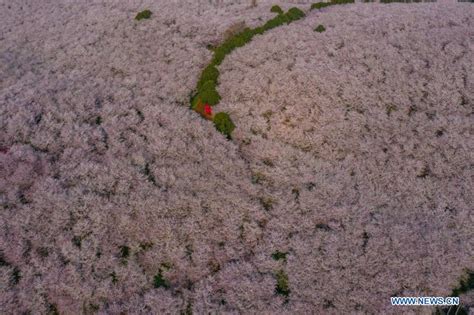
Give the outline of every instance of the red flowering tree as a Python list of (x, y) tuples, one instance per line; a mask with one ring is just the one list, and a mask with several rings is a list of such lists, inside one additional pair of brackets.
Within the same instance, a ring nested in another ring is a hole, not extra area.
[(194, 110), (199, 113), (205, 118), (211, 120), (212, 120), (213, 116), (212, 111), (212, 107), (208, 104), (203, 103), (200, 99), (199, 99), (194, 107)]

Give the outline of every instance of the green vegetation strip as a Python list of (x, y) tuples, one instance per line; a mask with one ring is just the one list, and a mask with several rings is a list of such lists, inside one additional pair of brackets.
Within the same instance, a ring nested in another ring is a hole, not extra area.
[[(211, 108), (220, 102), (221, 98), (217, 90), (219, 74), (219, 70), (217, 68), (229, 54), (237, 48), (241, 47), (250, 42), (254, 36), (262, 34), (274, 28), (296, 21), (305, 17), (305, 13), (297, 7), (290, 8), (286, 13), (277, 5), (271, 6), (271, 12), (276, 13), (277, 16), (269, 20), (264, 24), (255, 28), (246, 28), (242, 31), (230, 37), (221, 44), (213, 49), (214, 53), (210, 63), (202, 72), (196, 88), (190, 100), (190, 108), (197, 112), (203, 117), (214, 122), (216, 129), (230, 139), (235, 126), (230, 117), (227, 113), (223, 112), (213, 115)], [(321, 2), (312, 4), (310, 10), (321, 9), (332, 5), (341, 4), (353, 3), (355, 0), (333, 0), (330, 2)], [(319, 32), (324, 31), (324, 27), (320, 26), (315, 30)]]
[(213, 121), (216, 129), (230, 139), (235, 126), (230, 117), (226, 112), (220, 112), (213, 116), (211, 107), (217, 105), (221, 98), (217, 90), (219, 72), (217, 68), (229, 54), (237, 48), (241, 47), (250, 42), (255, 35), (260, 35), (267, 31), (282, 25), (287, 24), (305, 17), (304, 12), (297, 8), (291, 8), (285, 14), (279, 6), (273, 6), (270, 10), (278, 15), (271, 19), (261, 26), (254, 28), (246, 28), (242, 31), (232, 36), (214, 49), (213, 57), (210, 63), (202, 72), (196, 88), (195, 94), (191, 98), (191, 108), (195, 111), (199, 113), (205, 118)]

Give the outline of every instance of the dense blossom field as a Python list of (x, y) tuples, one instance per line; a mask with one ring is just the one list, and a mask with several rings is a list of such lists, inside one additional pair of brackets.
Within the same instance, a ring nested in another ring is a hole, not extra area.
[[(239, 313), (286, 314), (399, 314), (402, 309), (390, 306), (390, 296), (449, 296), (467, 270), (474, 270), (474, 6), (470, 3), (350, 4), (309, 11), (309, 4), (296, 1), (260, 1), (252, 8), (249, 1), (90, 1), (0, 1), (0, 314), (176, 314)], [(212, 110), (228, 112), (236, 126), (230, 141), (188, 107), (200, 75), (213, 56), (210, 48), (223, 41), (230, 27), (244, 21), (248, 27), (257, 27), (276, 15), (269, 10), (276, 3), (285, 11), (295, 5), (303, 10), (307, 17), (254, 37), (250, 43), (232, 52), (219, 66), (219, 104)], [(435, 308), (405, 308), (403, 312), (431, 314)], [(473, 290), (461, 295), (463, 305), (474, 305)], [(136, 14), (147, 8), (153, 13), (149, 19), (135, 20)]]

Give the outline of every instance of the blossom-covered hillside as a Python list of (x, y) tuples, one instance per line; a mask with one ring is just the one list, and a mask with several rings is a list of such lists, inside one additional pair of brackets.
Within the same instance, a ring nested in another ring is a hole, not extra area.
[[(0, 2), (0, 314), (205, 314), (209, 313), (318, 314), (400, 314), (400, 308), (390, 306), (390, 296), (449, 296), (455, 289), (466, 309), (474, 304), (473, 291), (459, 289), (460, 278), (474, 268), (474, 173), (473, 169), (474, 49), (474, 6), (470, 3), (449, 2), (402, 4), (358, 3), (310, 10), (310, 4), (296, 1), (240, 1), (85, 1), (22, 1)], [(202, 71), (211, 61), (214, 47), (220, 44), (237, 24), (255, 28), (275, 17), (274, 4), (286, 11), (295, 5), (306, 13), (304, 18), (255, 35), (247, 45), (234, 50), (218, 66), (220, 103), (202, 110), (228, 113), (235, 125), (230, 141), (189, 107)], [(435, 308), (405, 308), (403, 312), (431, 313)], [(149, 9), (149, 18), (134, 19), (138, 13)]]

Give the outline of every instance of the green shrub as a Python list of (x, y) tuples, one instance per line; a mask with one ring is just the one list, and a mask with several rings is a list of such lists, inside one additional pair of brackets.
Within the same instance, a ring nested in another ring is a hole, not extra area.
[(284, 13), (280, 6), (276, 5), (275, 5), (273, 6), (272, 6), (270, 11), (274, 13), (281, 14), (283, 14)]
[(277, 27), (279, 25), (277, 24), (275, 19), (272, 19), (268, 21), (263, 25), (263, 30), (264, 32), (273, 28)]
[[(440, 308), (438, 308), (431, 314), (436, 315), (447, 315), (451, 314), (458, 315), (469, 315), (469, 310), (468, 306), (461, 305), (461, 302), (460, 305), (452, 307), (452, 306)], [(385, 3), (384, 2), (381, 2), (381, 3)], [(386, 3), (388, 3), (389, 2), (385, 2)]]
[[(464, 294), (473, 290), (474, 290), (474, 270), (466, 270), (466, 274), (461, 277), (459, 285), (455, 287), (450, 295), (454, 297), (459, 297), (459, 295)], [(433, 314), (436, 315), (445, 315), (450, 314), (465, 315), (469, 315), (469, 307), (467, 306), (460, 305), (452, 309), (452, 307), (447, 307), (437, 308)]]
[(226, 54), (225, 50), (221, 47), (219, 47), (214, 50), (214, 54), (211, 64), (215, 66), (220, 65), (225, 58)]
[(147, 178), (147, 180), (151, 182), (154, 185), (156, 185), (156, 180), (151, 170), (150, 171), (149, 163), (145, 163), (144, 170), (143, 168), (143, 173)]
[(149, 19), (151, 17), (152, 13), (151, 11), (147, 9), (147, 10), (142, 11), (137, 14), (135, 18), (136, 20)]
[(452, 290), (451, 296), (455, 296), (457, 297), (461, 294), (467, 293), (469, 291), (474, 290), (474, 271), (470, 271), (468, 270), (465, 275), (461, 278), (460, 283), (456, 288)]
[(231, 38), (225, 42), (224, 43), (222, 46), (223, 51), (227, 54), (231, 53), (235, 48), (235, 42), (233, 38)]
[(281, 252), (277, 250), (273, 253), (272, 253), (271, 257), (275, 260), (282, 260), (286, 261), (286, 257), (288, 253), (286, 252)]
[(235, 39), (235, 37), (231, 37), (222, 44), (216, 48), (215, 47), (214, 53), (213, 60), (212, 58), (211, 64), (212, 66), (216, 66), (221, 64), (227, 54), (231, 53), (237, 46), (238, 42)]
[(241, 36), (237, 35), (232, 38), (231, 39), (230, 44), (232, 48), (232, 50), (236, 48), (243, 47), (246, 43), (245, 39)]
[(144, 251), (146, 251), (150, 249), (154, 246), (154, 243), (152, 242), (141, 242), (139, 245), (140, 249)]
[(199, 101), (199, 95), (197, 94), (193, 96), (192, 97), (190, 101), (190, 103), (191, 105), (190, 104), (191, 109), (194, 109), (198, 103)]
[(331, 3), (323, 2), (319, 2), (317, 3), (313, 3), (311, 6), (311, 10), (324, 8), (331, 5)]
[(5, 266), (7, 267), (11, 265), (7, 260), (6, 262), (6, 259), (2, 250), (0, 250), (0, 267), (5, 267)]
[(120, 257), (125, 259), (129, 257), (130, 255), (130, 248), (128, 246), (124, 245), (119, 247), (120, 251)]
[(263, 26), (263, 30), (266, 31), (277, 27), (280, 26), (286, 22), (286, 23), (290, 22), (289, 18), (288, 18), (287, 14), (281, 14), (283, 15), (279, 15), (272, 19), (267, 21)]
[(266, 211), (269, 211), (273, 209), (274, 200), (270, 197), (260, 197), (259, 199), (260, 203)]
[(301, 18), (306, 17), (305, 16), (304, 12), (299, 9), (295, 7), (294, 7), (290, 9), (289, 10), (286, 14), (290, 21), (295, 21), (301, 19)]
[(39, 247), (37, 250), (38, 255), (43, 258), (45, 258), (49, 256), (49, 251), (47, 247)]
[(49, 315), (60, 315), (57, 305), (46, 300), (46, 305), (45, 305), (47, 309), (46, 312)]
[(162, 287), (165, 288), (169, 288), (170, 285), (169, 284), (167, 280), (163, 277), (161, 269), (154, 277), (153, 283), (154, 287), (154, 288), (158, 288)]
[(258, 27), (254, 29), (253, 30), (254, 35), (260, 34), (259, 35), (263, 34), (265, 30), (264, 29), (262, 26), (260, 27)]
[(14, 285), (18, 284), (22, 277), (21, 272), (21, 270), (17, 267), (15, 266), (13, 269), (11, 276), (10, 282)]
[(249, 28), (245, 28), (244, 30), (237, 34), (231, 37), (227, 40), (219, 47), (221, 52), (224, 54), (228, 54), (234, 50), (236, 48), (244, 46), (244, 45), (250, 41), (254, 35), (253, 30)]
[(215, 126), (218, 131), (225, 135), (226, 135), (230, 140), (232, 131), (236, 128), (230, 117), (227, 113), (223, 112), (222, 112), (215, 114), (213, 121)]
[(266, 179), (265, 175), (260, 172), (256, 172), (252, 174), (251, 180), (253, 184), (258, 184), (262, 182), (262, 181)]
[(113, 272), (108, 275), (112, 278), (111, 279), (112, 283), (115, 284), (118, 282), (118, 279), (116, 274), (114, 270)]
[(290, 292), (288, 280), (288, 275), (282, 270), (280, 270), (275, 274), (277, 282), (275, 290), (276, 293), (283, 296), (288, 297), (291, 291)]
[(254, 34), (253, 30), (249, 28), (245, 28), (242, 32), (237, 35), (244, 39), (245, 42), (247, 43), (251, 41), (254, 35)]
[(353, 3), (356, 1), (354, 0), (331, 0), (331, 4), (346, 4)]
[(288, 13), (280, 15), (277, 16), (278, 26), (282, 25), (286, 23), (288, 24), (291, 23), (291, 20)]
[(208, 81), (214, 81), (217, 85), (217, 80), (219, 75), (219, 71), (218, 70), (215, 66), (211, 64), (204, 69), (201, 75), (201, 77), (198, 83), (198, 88), (199, 90), (201, 86)]
[(325, 31), (326, 30), (324, 26), (320, 24), (320, 25), (317, 26), (314, 30), (315, 32), (319, 32), (320, 33)]
[(215, 47), (211, 44), (207, 44), (206, 47), (208, 50), (213, 51), (214, 51)]
[(73, 236), (72, 241), (73, 244), (79, 248), (81, 248), (82, 238), (83, 237), (77, 236)]
[(209, 80), (207, 81), (201, 85), (198, 91), (200, 93), (207, 90), (215, 90), (216, 88), (216, 82), (211, 80)]
[(221, 98), (215, 87), (213, 89), (201, 90), (203, 91), (199, 93), (199, 97), (201, 101), (205, 104), (214, 105), (218, 104)]

